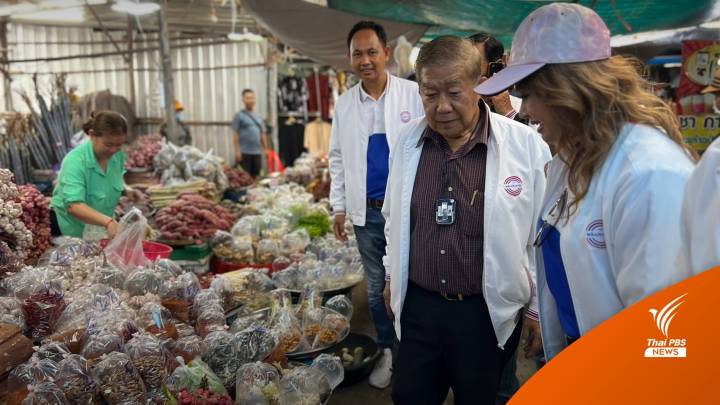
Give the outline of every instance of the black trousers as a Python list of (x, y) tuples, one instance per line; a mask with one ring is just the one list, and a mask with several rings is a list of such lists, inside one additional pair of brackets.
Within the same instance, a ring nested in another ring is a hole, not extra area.
[(262, 155), (246, 154), (242, 154), (241, 167), (249, 174), (253, 177), (259, 176), (262, 166)]
[(437, 293), (424, 290), (410, 281), (401, 316), (401, 338), (394, 370), (393, 402), (397, 405), (442, 405), (451, 387), (453, 392), (456, 405), (470, 404), (477, 405), (485, 404), (494, 405), (503, 369), (517, 347), (523, 324), (518, 324), (505, 346), (505, 351), (499, 348), (484, 298), (480, 295), (467, 298), (462, 301), (448, 301)]

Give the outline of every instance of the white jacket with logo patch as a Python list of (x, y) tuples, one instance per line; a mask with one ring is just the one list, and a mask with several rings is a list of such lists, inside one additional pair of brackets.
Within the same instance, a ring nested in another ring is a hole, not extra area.
[[(602, 166), (592, 179), (588, 193), (567, 221), (566, 215), (558, 221), (556, 227), (560, 234), (560, 248), (580, 332), (583, 335), (625, 308), (657, 291), (676, 283), (686, 277), (686, 272), (675, 264), (681, 251), (680, 221), (684, 187), (693, 168), (693, 163), (682, 148), (657, 129), (642, 125), (626, 124)], [(566, 345), (554, 298), (548, 287), (544, 269), (542, 248), (537, 253), (539, 309), (545, 355), (548, 360), (558, 354)], [(547, 189), (542, 212), (543, 220), (567, 186), (567, 167), (556, 155), (549, 166)], [(653, 318), (648, 314), (648, 324)]]
[[(546, 184), (544, 166), (550, 159), (550, 150), (539, 134), (527, 126), (491, 112), (490, 117), (491, 130), (487, 148), (484, 219), (483, 291), (499, 347), (503, 347), (520, 319), (519, 315), (524, 306), (537, 315), (537, 302), (535, 296), (535, 251), (533, 247), (535, 224), (539, 215)], [(408, 284), (410, 243), (410, 206), (417, 170), (423, 147), (417, 144), (428, 122), (423, 118), (411, 122), (405, 127), (391, 159), (391, 167), (383, 210), (385, 218), (386, 256), (382, 259), (391, 283), (391, 304), (395, 317), (395, 328), (398, 338), (401, 338), (401, 315)]]
[[(366, 200), (367, 153), (369, 139), (372, 134), (372, 123), (364, 121), (360, 90), (361, 83), (358, 83), (340, 97), (335, 105), (330, 145), (328, 157), (331, 180), (330, 200), (333, 212), (345, 212), (354, 225), (365, 226)], [(411, 120), (423, 116), (424, 111), (417, 83), (393, 76), (388, 73), (388, 84), (386, 89), (384, 107), (386, 136), (391, 155), (397, 142), (400, 127)]]

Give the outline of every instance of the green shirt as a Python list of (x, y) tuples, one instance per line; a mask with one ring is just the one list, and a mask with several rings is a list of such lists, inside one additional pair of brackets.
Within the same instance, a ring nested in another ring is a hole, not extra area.
[(69, 152), (63, 160), (58, 180), (51, 202), (51, 206), (56, 214), (61, 232), (67, 236), (82, 237), (86, 225), (67, 211), (70, 205), (74, 203), (84, 203), (99, 212), (110, 217), (114, 217), (114, 211), (124, 190), (123, 176), (125, 172), (124, 166), (125, 158), (125, 153), (121, 151), (112, 156), (109, 160), (107, 166), (107, 171), (103, 171), (96, 158), (91, 141), (88, 140)]

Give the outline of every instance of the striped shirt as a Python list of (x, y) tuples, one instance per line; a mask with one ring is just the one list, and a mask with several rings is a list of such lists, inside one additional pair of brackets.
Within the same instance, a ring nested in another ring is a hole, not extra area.
[[(488, 139), (490, 134), (489, 113), (484, 103), (480, 103), (481, 120), (470, 140), (454, 153), (442, 136), (428, 127), (419, 140), (418, 146), (423, 148), (417, 171), (411, 202), (411, 214), (409, 280), (427, 290), (446, 293), (473, 295), (482, 293), (484, 208), (485, 177)], [(455, 222), (451, 225), (439, 225), (436, 221), (437, 198), (453, 198), (455, 202)]]

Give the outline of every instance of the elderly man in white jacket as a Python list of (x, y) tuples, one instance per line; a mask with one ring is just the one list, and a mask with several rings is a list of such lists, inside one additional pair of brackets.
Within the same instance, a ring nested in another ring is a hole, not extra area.
[(384, 262), (390, 282), (385, 291), (389, 315), (394, 316), (396, 332), (400, 340), (392, 397), (396, 404), (442, 404), (451, 387), (456, 404), (494, 404), (502, 370), (518, 343), (523, 319), (531, 332), (528, 340), (536, 350), (540, 346), (536, 304), (533, 236), (545, 187), (544, 165), (550, 158), (549, 148), (537, 133), (526, 126), (490, 111), (473, 90), (481, 78), (479, 53), (469, 40), (448, 36), (438, 38), (423, 46), (415, 64), (426, 117), (412, 121), (405, 127), (394, 151), (383, 213), (386, 218), (385, 235), (388, 242)]
[(362, 21), (354, 26), (348, 36), (350, 63), (361, 82), (342, 95), (337, 102), (332, 127), (329, 161), (331, 180), (330, 200), (335, 218), (334, 231), (338, 240), (347, 240), (345, 229), (346, 216), (352, 221), (363, 263), (368, 287), (368, 304), (377, 333), (377, 342), (383, 354), (369, 378), (370, 385), (377, 388), (386, 388), (391, 382), (392, 355), (391, 349), (395, 340), (392, 322), (387, 316), (383, 299), (383, 292), (385, 285), (385, 271), (381, 259), (385, 251), (384, 220), (381, 212), (389, 169), (389, 156), (396, 146), (399, 128), (402, 124), (423, 115), (423, 111), (416, 83), (392, 76), (384, 68), (390, 54), (384, 29), (374, 22)]

